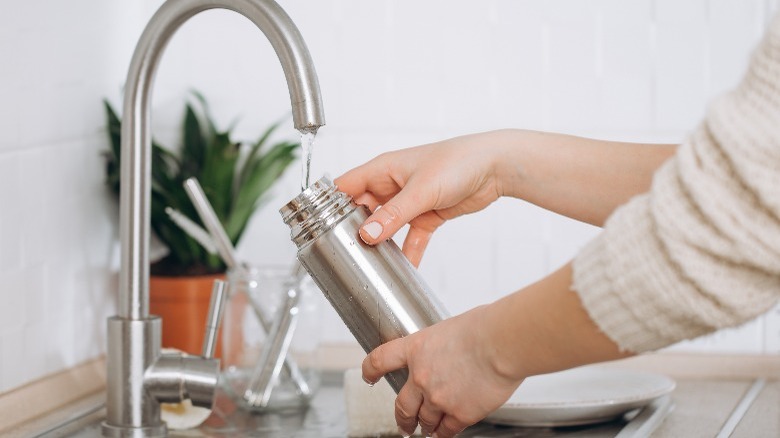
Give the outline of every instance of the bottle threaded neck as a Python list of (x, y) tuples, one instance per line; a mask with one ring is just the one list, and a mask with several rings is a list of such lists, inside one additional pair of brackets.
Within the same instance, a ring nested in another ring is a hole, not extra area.
[(291, 240), (300, 248), (329, 230), (341, 219), (356, 208), (350, 196), (343, 192), (339, 191), (332, 181), (324, 175), (279, 210), (283, 220), (291, 228)]

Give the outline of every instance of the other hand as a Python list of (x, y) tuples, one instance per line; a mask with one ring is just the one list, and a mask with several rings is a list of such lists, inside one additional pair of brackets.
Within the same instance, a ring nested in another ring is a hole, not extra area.
[(418, 266), (427, 245), (434, 231), (446, 221), (461, 215), (481, 210), (501, 196), (501, 189), (495, 176), (494, 149), (493, 145), (500, 144), (500, 131), (459, 137), (436, 143), (385, 153), (363, 165), (349, 171), (334, 181), (339, 189), (352, 196), (357, 203), (367, 205), (373, 213), (361, 227), (360, 237), (370, 245), (389, 238), (407, 223), (411, 226), (401, 249), (414, 266)]
[(424, 435), (442, 438), (452, 437), (467, 427), (481, 420), (504, 403), (518, 387), (522, 379), (502, 372), (496, 357), (495, 346), (489, 338), (490, 330), (482, 330), (491, 321), (485, 305), (405, 337), (383, 344), (371, 352), (362, 363), (363, 377), (367, 382), (376, 382), (386, 373), (406, 367), (409, 372), (409, 378), (399, 393), (395, 403), (395, 417), (400, 431), (410, 436), (419, 424)]

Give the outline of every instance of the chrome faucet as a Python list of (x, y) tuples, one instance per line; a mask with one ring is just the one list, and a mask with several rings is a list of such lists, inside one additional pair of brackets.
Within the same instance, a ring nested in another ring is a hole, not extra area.
[(232, 10), (250, 19), (265, 35), (272, 45), (281, 63), (289, 90), (295, 128), (302, 132), (314, 132), (325, 123), (317, 76), (308, 50), (299, 31), (281, 7), (272, 0), (167, 0), (150, 20), (140, 38), (132, 58), (125, 86), (121, 143), (121, 179), (120, 212), (121, 264), (117, 315), (108, 319), (107, 380), (107, 416), (102, 428), (103, 435), (114, 437), (146, 437), (167, 435), (167, 428), (160, 416), (160, 402), (179, 402), (189, 397), (195, 405), (211, 407), (219, 370), (219, 362), (210, 357), (214, 349), (205, 345), (203, 357), (161, 354), (161, 318), (149, 314), (149, 270), (151, 133), (150, 128), (150, 108), (153, 79), (164, 48), (177, 29), (191, 17), (203, 11), (218, 8)]

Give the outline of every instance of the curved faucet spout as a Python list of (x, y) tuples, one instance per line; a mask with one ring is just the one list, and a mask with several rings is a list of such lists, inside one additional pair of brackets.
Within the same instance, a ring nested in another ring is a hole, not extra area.
[(122, 250), (122, 267), (120, 275), (119, 316), (132, 319), (144, 319), (148, 314), (148, 259), (150, 187), (149, 183), (151, 143), (150, 120), (150, 105), (153, 82), (159, 60), (168, 42), (177, 29), (191, 17), (205, 10), (220, 8), (232, 10), (250, 19), (265, 35), (272, 45), (282, 66), (288, 86), (295, 128), (302, 132), (314, 132), (325, 123), (319, 84), (310, 54), (300, 33), (284, 10), (272, 0), (196, 0), (180, 1), (168, 0), (152, 17), (139, 40), (129, 68), (124, 99), (124, 122), (122, 128), (122, 182), (120, 199)]
[[(217, 362), (209, 357), (161, 360), (161, 320), (149, 314), (149, 257), (151, 178), (151, 149), (150, 114), (151, 96), (156, 69), (165, 47), (176, 30), (191, 17), (203, 11), (218, 8), (232, 10), (250, 19), (265, 35), (272, 45), (282, 66), (289, 89), (295, 128), (304, 133), (314, 132), (325, 123), (317, 76), (308, 50), (298, 30), (283, 9), (272, 0), (167, 0), (151, 19), (140, 38), (132, 58), (125, 86), (124, 109), (121, 139), (121, 178), (120, 211), (121, 264), (117, 315), (108, 320), (107, 379), (107, 415), (102, 427), (104, 436), (119, 437), (165, 436), (168, 430), (160, 417), (160, 402), (181, 398), (184, 393), (169, 390), (182, 382), (194, 381), (198, 384), (186, 392), (201, 405), (208, 405), (216, 384)], [(169, 374), (178, 377), (169, 380)]]

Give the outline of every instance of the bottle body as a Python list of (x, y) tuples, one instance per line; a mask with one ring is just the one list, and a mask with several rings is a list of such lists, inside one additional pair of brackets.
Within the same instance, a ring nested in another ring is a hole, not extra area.
[[(366, 353), (388, 341), (409, 335), (446, 318), (446, 314), (416, 270), (391, 239), (372, 246), (365, 244), (358, 235), (358, 230), (369, 214), (367, 207), (355, 205), (347, 195), (337, 191), (331, 182), (323, 177), (281, 210), (293, 233), (293, 240), (298, 247), (298, 259), (327, 298)], [(408, 374), (406, 368), (384, 376), (397, 393), (407, 380)]]

